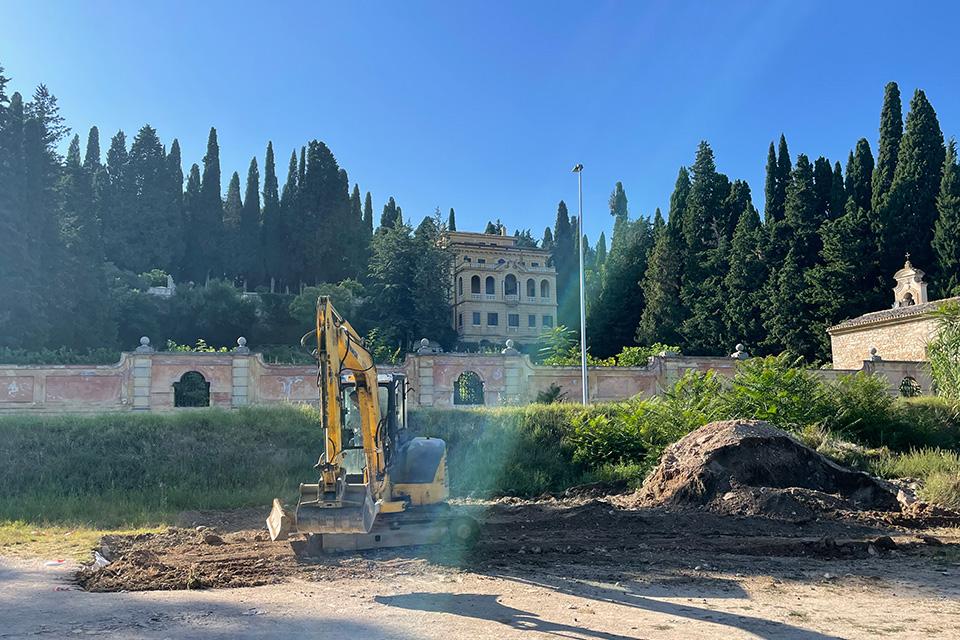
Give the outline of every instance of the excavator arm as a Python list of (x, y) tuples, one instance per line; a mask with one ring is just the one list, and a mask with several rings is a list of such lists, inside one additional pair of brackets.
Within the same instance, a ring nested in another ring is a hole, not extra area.
[[(305, 336), (302, 343), (312, 335), (316, 335), (321, 416), (324, 438), (324, 451), (315, 468), (320, 472), (318, 482), (301, 484), (299, 500), (295, 514), (287, 512), (279, 500), (275, 500), (267, 525), (273, 540), (286, 538), (291, 530), (328, 533), (368, 533), (383, 504), (388, 482), (378, 394), (377, 371), (372, 357), (351, 325), (336, 312), (328, 295), (318, 298), (315, 330)], [(344, 398), (342, 378), (347, 371), (353, 374), (356, 404), (360, 414), (360, 425), (364, 464), (362, 477), (348, 473), (344, 463), (345, 446), (343, 440)]]

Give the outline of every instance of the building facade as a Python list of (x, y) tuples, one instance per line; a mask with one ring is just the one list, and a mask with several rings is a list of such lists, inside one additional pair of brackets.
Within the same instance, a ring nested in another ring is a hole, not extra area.
[(908, 362), (922, 362), (927, 360), (926, 348), (930, 340), (936, 337), (937, 322), (930, 313), (948, 300), (960, 300), (960, 298), (929, 301), (923, 270), (914, 268), (908, 259), (903, 268), (896, 272), (893, 305), (890, 309), (869, 313), (847, 320), (829, 328), (833, 365), (837, 369), (860, 369), (864, 362), (878, 360)]
[(557, 309), (555, 269), (549, 263), (549, 251), (533, 247), (518, 246), (516, 236), (454, 231), (447, 234), (446, 240), (455, 257), (452, 292), (452, 323), (462, 343), (502, 345), (508, 338), (520, 343), (534, 343), (542, 332), (555, 327)]

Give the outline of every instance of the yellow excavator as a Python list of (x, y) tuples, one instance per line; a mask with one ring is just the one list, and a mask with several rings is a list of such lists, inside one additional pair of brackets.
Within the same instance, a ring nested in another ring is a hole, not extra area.
[(324, 450), (315, 467), (319, 473), (318, 482), (301, 484), (298, 505), (292, 513), (276, 498), (266, 523), (272, 540), (286, 540), (292, 533), (309, 534), (310, 548), (322, 551), (342, 551), (442, 543), (473, 544), (480, 530), (474, 518), (459, 514), (447, 503), (449, 491), (445, 442), (441, 439), (409, 436), (406, 427), (406, 375), (394, 373), (378, 374), (372, 355), (351, 325), (338, 314), (327, 295), (318, 298), (315, 329), (302, 337), (302, 345), (315, 335)]

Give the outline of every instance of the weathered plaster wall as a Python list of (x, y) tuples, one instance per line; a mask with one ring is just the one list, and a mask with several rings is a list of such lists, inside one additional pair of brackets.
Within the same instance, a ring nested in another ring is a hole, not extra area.
[(831, 333), (832, 354), (834, 367), (838, 369), (858, 369), (862, 367), (863, 362), (871, 360), (871, 349), (876, 347), (877, 353), (883, 360), (900, 361), (926, 361), (926, 345), (936, 335), (937, 327), (935, 320), (925, 315), (892, 320), (868, 326), (855, 326), (843, 329), (834, 329)]

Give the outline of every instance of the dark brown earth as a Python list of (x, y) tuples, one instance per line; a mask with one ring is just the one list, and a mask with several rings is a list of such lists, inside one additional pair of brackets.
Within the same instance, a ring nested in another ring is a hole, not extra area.
[(522, 579), (532, 575), (550, 575), (560, 579), (612, 579), (627, 573), (676, 575), (703, 570), (766, 574), (770, 564), (801, 558), (835, 561), (840, 566), (864, 558), (900, 559), (955, 552), (960, 546), (960, 529), (927, 531), (927, 527), (960, 526), (960, 516), (916, 503), (902, 510), (892, 485), (836, 465), (763, 422), (709, 424), (671, 447), (639, 493), (596, 498), (597, 486), (560, 497), (530, 501), (511, 498), (460, 505), (481, 523), (480, 539), (472, 549), (446, 546), (385, 550), (346, 555), (308, 556), (304, 539), (271, 543), (262, 523), (269, 508), (226, 512), (193, 512), (181, 515), (183, 527), (171, 528), (166, 533), (104, 537), (99, 552), (111, 562), (103, 568), (85, 568), (76, 575), (81, 588), (93, 591), (200, 589), (265, 585), (294, 578), (323, 581), (469, 572)]

